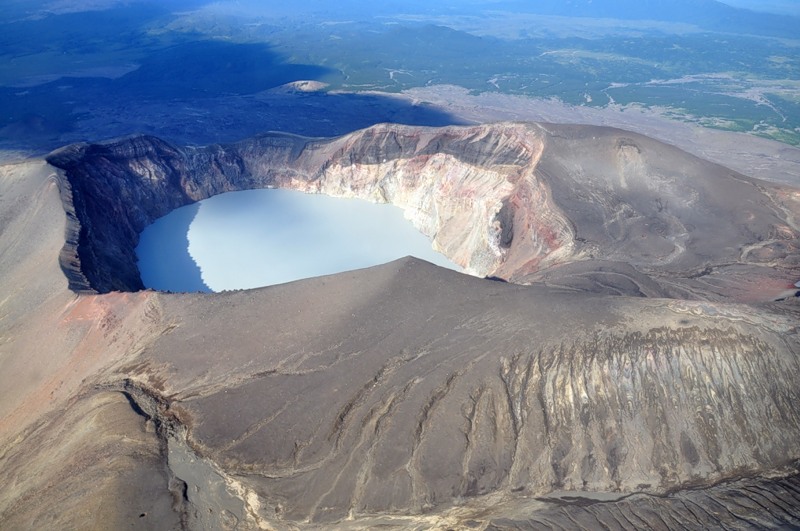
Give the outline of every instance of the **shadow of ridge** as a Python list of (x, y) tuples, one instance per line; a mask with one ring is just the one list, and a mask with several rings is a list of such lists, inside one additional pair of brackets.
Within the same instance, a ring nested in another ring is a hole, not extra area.
[(174, 210), (143, 230), (137, 250), (138, 266), (145, 287), (161, 291), (176, 292), (213, 292), (202, 278), (202, 271), (189, 253), (189, 245), (188, 232), (200, 208), (200, 203), (194, 203)]
[[(383, 123), (393, 123), (414, 126), (439, 127), (454, 125), (470, 125), (475, 122), (462, 119), (429, 103), (417, 102), (400, 95), (368, 93), (339, 93), (318, 92), (314, 93), (272, 94), (259, 94), (253, 106), (261, 109), (239, 122), (244, 138), (263, 133), (267, 123), (269, 131), (280, 131), (308, 137), (333, 137), (340, 136)], [(227, 141), (215, 138), (215, 142)]]
[(296, 80), (319, 80), (337, 71), (323, 66), (288, 63), (266, 43), (236, 43), (205, 40), (195, 40), (156, 50), (143, 59), (139, 68), (111, 82), (114, 92), (121, 95), (154, 98), (162, 100), (192, 97), (210, 97), (251, 94), (276, 87)]
[(0, 148), (45, 153), (69, 143), (95, 138), (110, 138), (130, 135), (134, 130), (181, 144), (201, 145), (233, 142), (267, 131), (283, 131), (310, 137), (339, 136), (380, 123), (428, 126), (464, 125), (470, 123), (432, 105), (413, 101), (398, 94), (303, 92), (284, 88), (289, 82), (310, 80), (323, 81), (337, 74), (325, 67), (287, 64), (267, 45), (195, 41), (156, 51), (147, 58), (139, 69), (117, 79), (93, 78), (64, 78), (20, 91), (11, 87), (0, 87), (0, 109), (9, 117), (0, 130)]

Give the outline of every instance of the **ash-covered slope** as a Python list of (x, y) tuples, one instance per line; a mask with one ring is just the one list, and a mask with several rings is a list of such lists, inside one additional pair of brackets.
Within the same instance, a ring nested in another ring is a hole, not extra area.
[[(463, 276), (410, 258), (379, 267), (256, 290), (209, 295), (148, 293), (127, 305), (118, 305), (118, 295), (86, 295), (54, 320), (54, 333), (80, 336), (75, 351), (110, 353), (104, 367), (75, 375), (86, 379), (73, 395), (16, 441), (4, 442), (0, 476), (8, 487), (0, 499), (0, 519), (16, 529), (48, 523), (80, 526), (79, 515), (100, 506), (122, 520), (143, 525), (170, 521), (163, 508), (174, 496), (174, 510), (187, 528), (217, 528), (238, 523), (242, 528), (351, 527), (449, 528), (571, 524), (574, 514), (590, 529), (601, 521), (614, 528), (635, 528), (630, 522), (657, 522), (661, 512), (675, 525), (696, 528), (722, 524), (798, 524), (796, 464), (800, 451), (798, 312), (791, 304), (756, 306), (563, 293), (543, 286), (520, 286)], [(127, 397), (142, 420), (124, 416), (114, 395)], [(86, 334), (74, 320), (93, 312), (100, 323)], [(74, 511), (57, 513), (58, 505), (73, 507)], [(98, 482), (109, 474), (124, 480)], [(113, 509), (124, 496), (126, 509)]]
[[(800, 371), (797, 299), (740, 305), (730, 299), (770, 299), (796, 281), (798, 190), (754, 181), (640, 136), (616, 130), (523, 124), (435, 129), (380, 126), (338, 139), (320, 140), (273, 134), (229, 146), (183, 149), (146, 137), (69, 147), (50, 156), (51, 163), (4, 170), (0, 184), (0, 288), (0, 389), (0, 429), (0, 527), (12, 529), (101, 526), (151, 528), (532, 528), (751, 527), (799, 525)], [(273, 185), (390, 201), (403, 207), (440, 247), (474, 271), (532, 283), (520, 285), (462, 275), (413, 259), (269, 288), (217, 294), (96, 293), (141, 286), (132, 256), (137, 230), (171, 208), (221, 191)], [(58, 181), (66, 214), (58, 211)]]
[[(116, 378), (139, 382), (141, 401), (148, 392), (167, 399), (180, 424), (188, 426), (187, 444), (258, 494), (266, 515), (293, 521), (333, 522), (355, 515), (420, 514), (488, 494), (519, 501), (561, 490), (663, 494), (679, 487), (702, 485), (791, 465), (800, 453), (800, 410), (796, 409), (800, 371), (793, 314), (776, 308), (754, 310), (744, 306), (560, 293), (548, 288), (515, 286), (452, 273), (420, 261), (409, 259), (369, 270), (238, 294), (158, 297), (162, 310), (177, 327), (148, 348), (141, 367), (125, 368)], [(231, 329), (253, 331), (231, 343)], [(185, 325), (200, 317), (202, 329)]]
[(541, 280), (580, 291), (722, 299), (767, 300), (782, 293), (800, 263), (800, 240), (796, 217), (800, 207), (798, 190), (754, 180), (645, 137), (610, 128), (509, 123), (467, 127), (428, 128), (382, 125), (336, 139), (316, 140), (274, 133), (228, 146), (182, 149), (150, 137), (137, 137), (100, 144), (71, 146), (49, 156), (50, 163), (65, 170), (64, 193), (72, 228), (61, 261), (75, 291), (141, 290), (134, 252), (140, 230), (175, 207), (227, 191), (273, 186), (394, 203), (424, 233), (432, 237), (437, 248), (472, 273), (526, 283)]

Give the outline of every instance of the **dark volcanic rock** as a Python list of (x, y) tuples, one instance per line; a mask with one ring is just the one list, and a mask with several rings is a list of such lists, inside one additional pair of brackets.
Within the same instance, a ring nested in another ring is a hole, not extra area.
[(62, 265), (70, 281), (70, 288), (76, 291), (95, 290), (101, 292), (116, 290), (132, 291), (144, 288), (137, 268), (135, 250), (140, 232), (156, 219), (193, 200), (183, 191), (181, 175), (186, 169), (185, 158), (181, 152), (161, 140), (151, 137), (134, 137), (100, 144), (74, 145), (54, 152), (49, 158), (50, 163), (64, 170), (67, 177), (60, 182), (70, 225), (66, 246), (62, 252)]

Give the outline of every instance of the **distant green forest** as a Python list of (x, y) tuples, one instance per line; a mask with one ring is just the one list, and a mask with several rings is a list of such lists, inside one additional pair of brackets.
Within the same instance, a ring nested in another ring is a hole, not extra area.
[(800, 144), (800, 55), (797, 43), (749, 36), (731, 36), (712, 33), (691, 33), (683, 35), (611, 36), (590, 39), (574, 38), (520, 38), (509, 40), (492, 37), (479, 37), (441, 26), (425, 25), (417, 26), (397, 25), (371, 31), (357, 24), (321, 32), (319, 27), (294, 28), (292, 32), (277, 32), (271, 36), (277, 49), (298, 63), (323, 65), (334, 72), (324, 78), (334, 89), (396, 91), (436, 84), (455, 84), (477, 92), (491, 91), (544, 98), (555, 97), (569, 104), (601, 107), (611, 104), (666, 108), (671, 116), (711, 127), (749, 132), (796, 145)]

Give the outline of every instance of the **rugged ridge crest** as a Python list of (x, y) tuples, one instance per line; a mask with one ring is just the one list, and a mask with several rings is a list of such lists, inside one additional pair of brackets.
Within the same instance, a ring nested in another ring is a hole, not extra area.
[[(430, 128), (383, 124), (335, 139), (311, 139), (275, 132), (229, 145), (178, 148), (152, 137), (132, 137), (98, 144), (69, 146), (50, 155), (47, 161), (65, 171), (62, 187), (71, 227), (61, 262), (75, 291), (141, 290), (134, 252), (141, 229), (174, 208), (227, 191), (274, 187), (389, 202), (401, 207), (415, 226), (433, 239), (434, 246), (474, 275), (499, 277), (521, 283), (544, 279), (568, 287), (579, 281), (578, 289), (632, 294), (648, 292), (687, 298), (754, 298), (750, 286), (754, 277), (784, 285), (800, 262), (800, 232), (796, 222), (800, 196), (796, 190), (751, 179), (646, 137), (608, 128), (509, 123)], [(617, 280), (595, 273), (602, 267), (618, 270)], [(583, 273), (557, 267), (589, 262)]]

